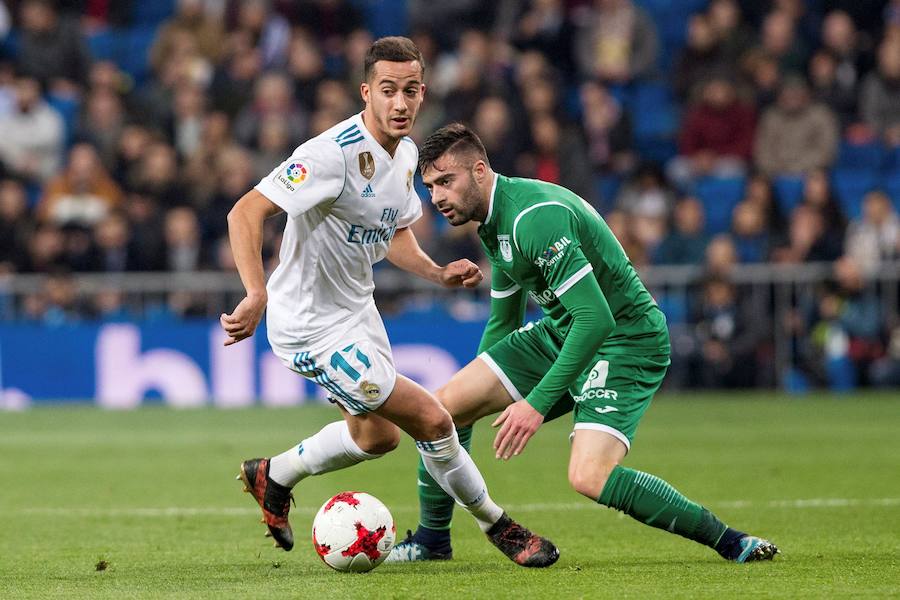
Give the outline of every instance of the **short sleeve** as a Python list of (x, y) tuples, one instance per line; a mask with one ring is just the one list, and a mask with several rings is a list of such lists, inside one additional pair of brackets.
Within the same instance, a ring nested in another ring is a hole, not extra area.
[(291, 156), (257, 184), (255, 188), (292, 217), (296, 217), (324, 202), (329, 202), (337, 198), (343, 189), (346, 172), (344, 156), (339, 146), (331, 140), (315, 138), (298, 147)]
[(416, 166), (418, 159), (418, 150), (413, 141), (403, 141), (402, 144), (409, 144), (414, 148), (412, 164), (405, 174), (405, 189), (407, 193), (406, 201), (402, 211), (398, 218), (398, 227), (402, 228), (407, 227), (418, 220), (422, 215), (422, 201), (417, 192), (415, 183), (416, 171)]
[(562, 204), (554, 203), (538, 207), (520, 215), (514, 227), (514, 240), (524, 257), (538, 267), (549, 287), (558, 298), (583, 277), (592, 272), (594, 268), (584, 255), (578, 235), (578, 220), (574, 212)]

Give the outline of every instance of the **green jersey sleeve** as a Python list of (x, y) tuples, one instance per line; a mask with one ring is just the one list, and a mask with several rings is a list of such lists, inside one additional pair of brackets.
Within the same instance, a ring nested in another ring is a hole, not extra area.
[(517, 328), (521, 326), (525, 311), (526, 297), (521, 287), (512, 280), (506, 273), (494, 266), (492, 270), (491, 287), (491, 309), (489, 318), (479, 344), (478, 354), (480, 354)]
[(546, 283), (573, 319), (556, 361), (525, 400), (544, 415), (587, 367), (602, 343), (615, 327), (615, 320), (609, 305), (593, 273), (593, 266), (582, 251), (580, 239), (578, 218), (572, 210), (560, 204), (547, 204), (522, 216), (514, 227), (513, 238), (523, 256), (539, 269)]

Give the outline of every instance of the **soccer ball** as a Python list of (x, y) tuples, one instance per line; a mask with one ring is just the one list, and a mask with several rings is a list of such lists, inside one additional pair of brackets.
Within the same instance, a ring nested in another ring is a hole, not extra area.
[(386, 559), (395, 542), (396, 531), (393, 519), (387, 507), (374, 496), (360, 492), (341, 492), (325, 502), (316, 515), (313, 524), (312, 539), (315, 550), (325, 564), (341, 572), (364, 572), (373, 569)]

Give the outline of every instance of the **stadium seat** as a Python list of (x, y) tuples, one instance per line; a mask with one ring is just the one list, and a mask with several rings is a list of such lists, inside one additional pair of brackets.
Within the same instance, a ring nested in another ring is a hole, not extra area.
[(716, 234), (730, 230), (733, 209), (742, 200), (745, 183), (745, 178), (720, 178), (706, 177), (695, 182), (694, 193), (704, 207), (706, 218), (706, 229), (709, 234)]
[(804, 182), (803, 177), (791, 176), (783, 176), (775, 179), (774, 183), (777, 205), (781, 214), (785, 216), (789, 216), (793, 212), (794, 208), (802, 202)]
[(175, 10), (175, 0), (152, 0), (154, 1), (133, 2), (132, 23), (137, 26), (156, 26), (174, 14)]
[(900, 213), (900, 171), (896, 171), (886, 174), (882, 181), (882, 187), (892, 200), (893, 205), (898, 213)]
[(48, 104), (59, 113), (63, 120), (65, 143), (67, 147), (71, 143), (79, 112), (80, 104), (78, 100), (70, 97), (49, 94), (46, 99)]
[(862, 213), (862, 205), (864, 197), (868, 192), (878, 187), (878, 174), (876, 170), (837, 168), (832, 172), (832, 185), (840, 205), (845, 215), (851, 219), (859, 218)]
[(854, 144), (845, 140), (840, 143), (838, 158), (836, 168), (866, 169), (880, 169), (884, 161), (884, 152), (882, 146), (877, 142), (873, 142), (862, 144)]
[(595, 177), (594, 181), (595, 185), (595, 192), (599, 200), (597, 208), (602, 215), (606, 215), (614, 208), (616, 200), (622, 181), (621, 177), (614, 175), (602, 175)]
[(93, 60), (108, 60), (115, 59), (116, 37), (112, 31), (108, 29), (102, 29), (86, 35), (86, 40), (92, 56)]
[(149, 52), (155, 38), (157, 27), (153, 25), (149, 26), (134, 27), (118, 31), (117, 65), (134, 78), (136, 82), (141, 83), (150, 74)]
[(900, 146), (892, 148), (886, 149), (885, 152), (884, 168), (890, 172), (900, 172)]
[(672, 98), (669, 86), (662, 82), (642, 82), (634, 85), (629, 104), (635, 125), (635, 137), (639, 138), (658, 137), (667, 137), (675, 134), (678, 124), (675, 104)]

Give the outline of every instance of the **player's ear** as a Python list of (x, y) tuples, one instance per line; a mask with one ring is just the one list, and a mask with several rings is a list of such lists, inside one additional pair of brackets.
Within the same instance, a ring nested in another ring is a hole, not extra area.
[(361, 97), (365, 104), (369, 103), (370, 88), (367, 82), (362, 82), (360, 85), (360, 91)]
[(480, 184), (484, 182), (487, 171), (487, 167), (486, 163), (482, 160), (477, 160), (473, 166), (473, 173), (476, 183)]

